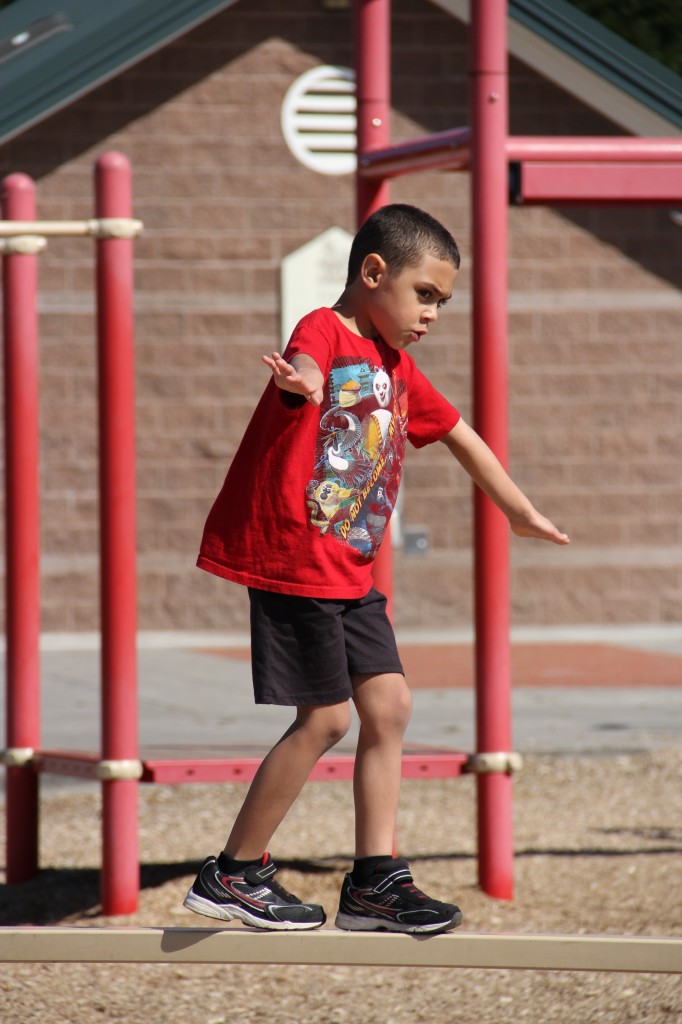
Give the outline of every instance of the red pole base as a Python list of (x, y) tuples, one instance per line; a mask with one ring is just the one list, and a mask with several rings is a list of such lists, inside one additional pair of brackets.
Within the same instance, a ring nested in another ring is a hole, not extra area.
[(137, 805), (138, 783), (132, 779), (102, 782), (102, 909), (105, 916), (132, 914), (138, 909), (139, 873), (137, 830)]
[(39, 780), (31, 765), (8, 767), (6, 779), (6, 817), (7, 835), (13, 840), (7, 843), (6, 881), (8, 885), (16, 884), (28, 881), (36, 876), (38, 872), (39, 827), (38, 802)]
[(500, 900), (513, 900), (513, 866), (512, 801), (512, 780), (510, 775), (499, 773), (479, 775), (477, 780), (478, 798), (478, 858), (479, 885), (487, 895)]

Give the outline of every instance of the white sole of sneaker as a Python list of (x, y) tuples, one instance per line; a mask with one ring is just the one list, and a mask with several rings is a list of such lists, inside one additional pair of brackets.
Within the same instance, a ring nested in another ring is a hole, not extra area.
[(417, 934), (434, 933), (449, 930), (459, 926), (463, 919), (461, 912), (454, 916), (450, 922), (419, 925), (407, 925), (388, 920), (344, 914), (339, 911), (335, 920), (335, 926), (340, 929), (351, 931), (378, 931), (382, 930), (392, 932), (408, 934)]
[(265, 930), (309, 930), (321, 927), (324, 922), (313, 922), (265, 921), (250, 914), (245, 909), (235, 905), (218, 905), (197, 895), (191, 889), (183, 902), (184, 907), (197, 914), (225, 921), (240, 920), (248, 926)]

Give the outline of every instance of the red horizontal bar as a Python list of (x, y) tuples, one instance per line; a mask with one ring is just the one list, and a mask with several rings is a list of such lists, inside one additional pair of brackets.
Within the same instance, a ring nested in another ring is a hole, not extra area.
[(470, 162), (470, 152), (469, 145), (471, 133), (468, 126), (435, 134), (385, 148), (367, 151), (360, 155), (358, 174), (365, 179), (387, 179), (414, 172), (438, 169), (463, 170), (468, 169)]
[(51, 774), (97, 780), (97, 770), (101, 757), (97, 755), (78, 751), (41, 751), (37, 754), (35, 764), (36, 770), (42, 774)]
[[(169, 784), (218, 782), (251, 782), (261, 762), (260, 758), (227, 758), (221, 759), (143, 759), (142, 782)], [(404, 754), (402, 761), (402, 778), (448, 778), (460, 776), (468, 760), (468, 755), (460, 752), (439, 752), (423, 754)], [(324, 756), (315, 766), (309, 777), (311, 781), (339, 781), (353, 779), (354, 755)]]
[[(241, 754), (235, 756), (207, 757), (193, 754), (189, 756), (147, 756), (142, 758), (143, 770), (141, 782), (165, 784), (228, 782), (251, 782), (264, 756), (249, 756)], [(422, 748), (417, 752), (405, 752), (402, 759), (402, 778), (452, 778), (462, 774), (470, 758), (466, 753), (439, 749)], [(40, 751), (36, 759), (36, 770), (44, 774), (52, 774), (96, 780), (100, 757), (95, 754), (77, 751)], [(349, 753), (324, 756), (315, 766), (310, 776), (312, 781), (337, 781), (353, 779), (354, 755)]]
[(203, 759), (144, 759), (141, 781), (147, 783), (170, 784), (223, 782), (251, 782), (263, 758), (235, 757), (237, 758)]
[(518, 196), (513, 199), (520, 204), (569, 204), (590, 203), (635, 204), (639, 203), (673, 205), (682, 203), (682, 161), (679, 165), (644, 163), (631, 164), (585, 163), (521, 163)]
[(541, 162), (557, 161), (572, 162), (644, 163), (648, 162), (663, 163), (676, 162), (682, 164), (682, 138), (609, 137), (559, 137), (536, 137), (519, 136), (508, 138), (506, 146), (507, 157), (510, 161)]
[(459, 752), (446, 752), (421, 755), (411, 754), (404, 754), (402, 760), (402, 778), (406, 779), (417, 778), (452, 778), (464, 774), (469, 761), (469, 755)]

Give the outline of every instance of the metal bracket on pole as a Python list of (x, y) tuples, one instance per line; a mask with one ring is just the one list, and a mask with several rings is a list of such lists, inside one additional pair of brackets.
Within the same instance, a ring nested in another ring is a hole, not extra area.
[(47, 242), (46, 238), (39, 236), (23, 234), (5, 238), (0, 238), (0, 255), (12, 255), (16, 254), (27, 255), (35, 255), (41, 252), (46, 248)]
[(115, 238), (130, 239), (135, 237), (143, 230), (143, 222), (137, 219), (122, 217), (104, 217), (78, 221), (30, 221), (0, 220), (0, 238), (14, 238), (18, 236), (77, 237), (92, 237), (98, 239), (108, 239)]
[(481, 774), (498, 773), (511, 775), (523, 769), (523, 759), (520, 754), (512, 752), (487, 752), (470, 755), (463, 769), (464, 773)]
[(98, 763), (96, 771), (96, 778), (101, 781), (138, 780), (142, 777), (143, 771), (143, 766), (141, 761), (137, 759), (132, 759), (126, 760), (122, 759), (118, 760), (110, 759), (112, 760), (103, 760)]
[(6, 749), (0, 753), (0, 761), (7, 767), (22, 767), (34, 760), (35, 752), (33, 748), (16, 747), (18, 748), (10, 748)]

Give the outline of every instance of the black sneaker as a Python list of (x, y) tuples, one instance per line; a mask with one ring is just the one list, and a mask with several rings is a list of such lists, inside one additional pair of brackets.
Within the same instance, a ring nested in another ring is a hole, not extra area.
[(346, 875), (343, 883), (338, 914), (335, 923), (339, 929), (358, 931), (387, 930), (392, 932), (431, 933), (448, 930), (457, 927), (462, 921), (462, 914), (457, 906), (436, 901), (428, 897), (415, 886), (407, 861), (400, 859), (391, 859), (380, 865), (379, 871), (366, 884), (358, 886), (353, 883), (351, 874)]
[(304, 904), (272, 879), (277, 869), (267, 852), (259, 865), (250, 866), (231, 876), (221, 870), (215, 857), (207, 857), (183, 904), (186, 908), (202, 915), (227, 921), (237, 919), (253, 927), (275, 930), (289, 930), (310, 929), (319, 927), (327, 920), (322, 906), (314, 904)]

